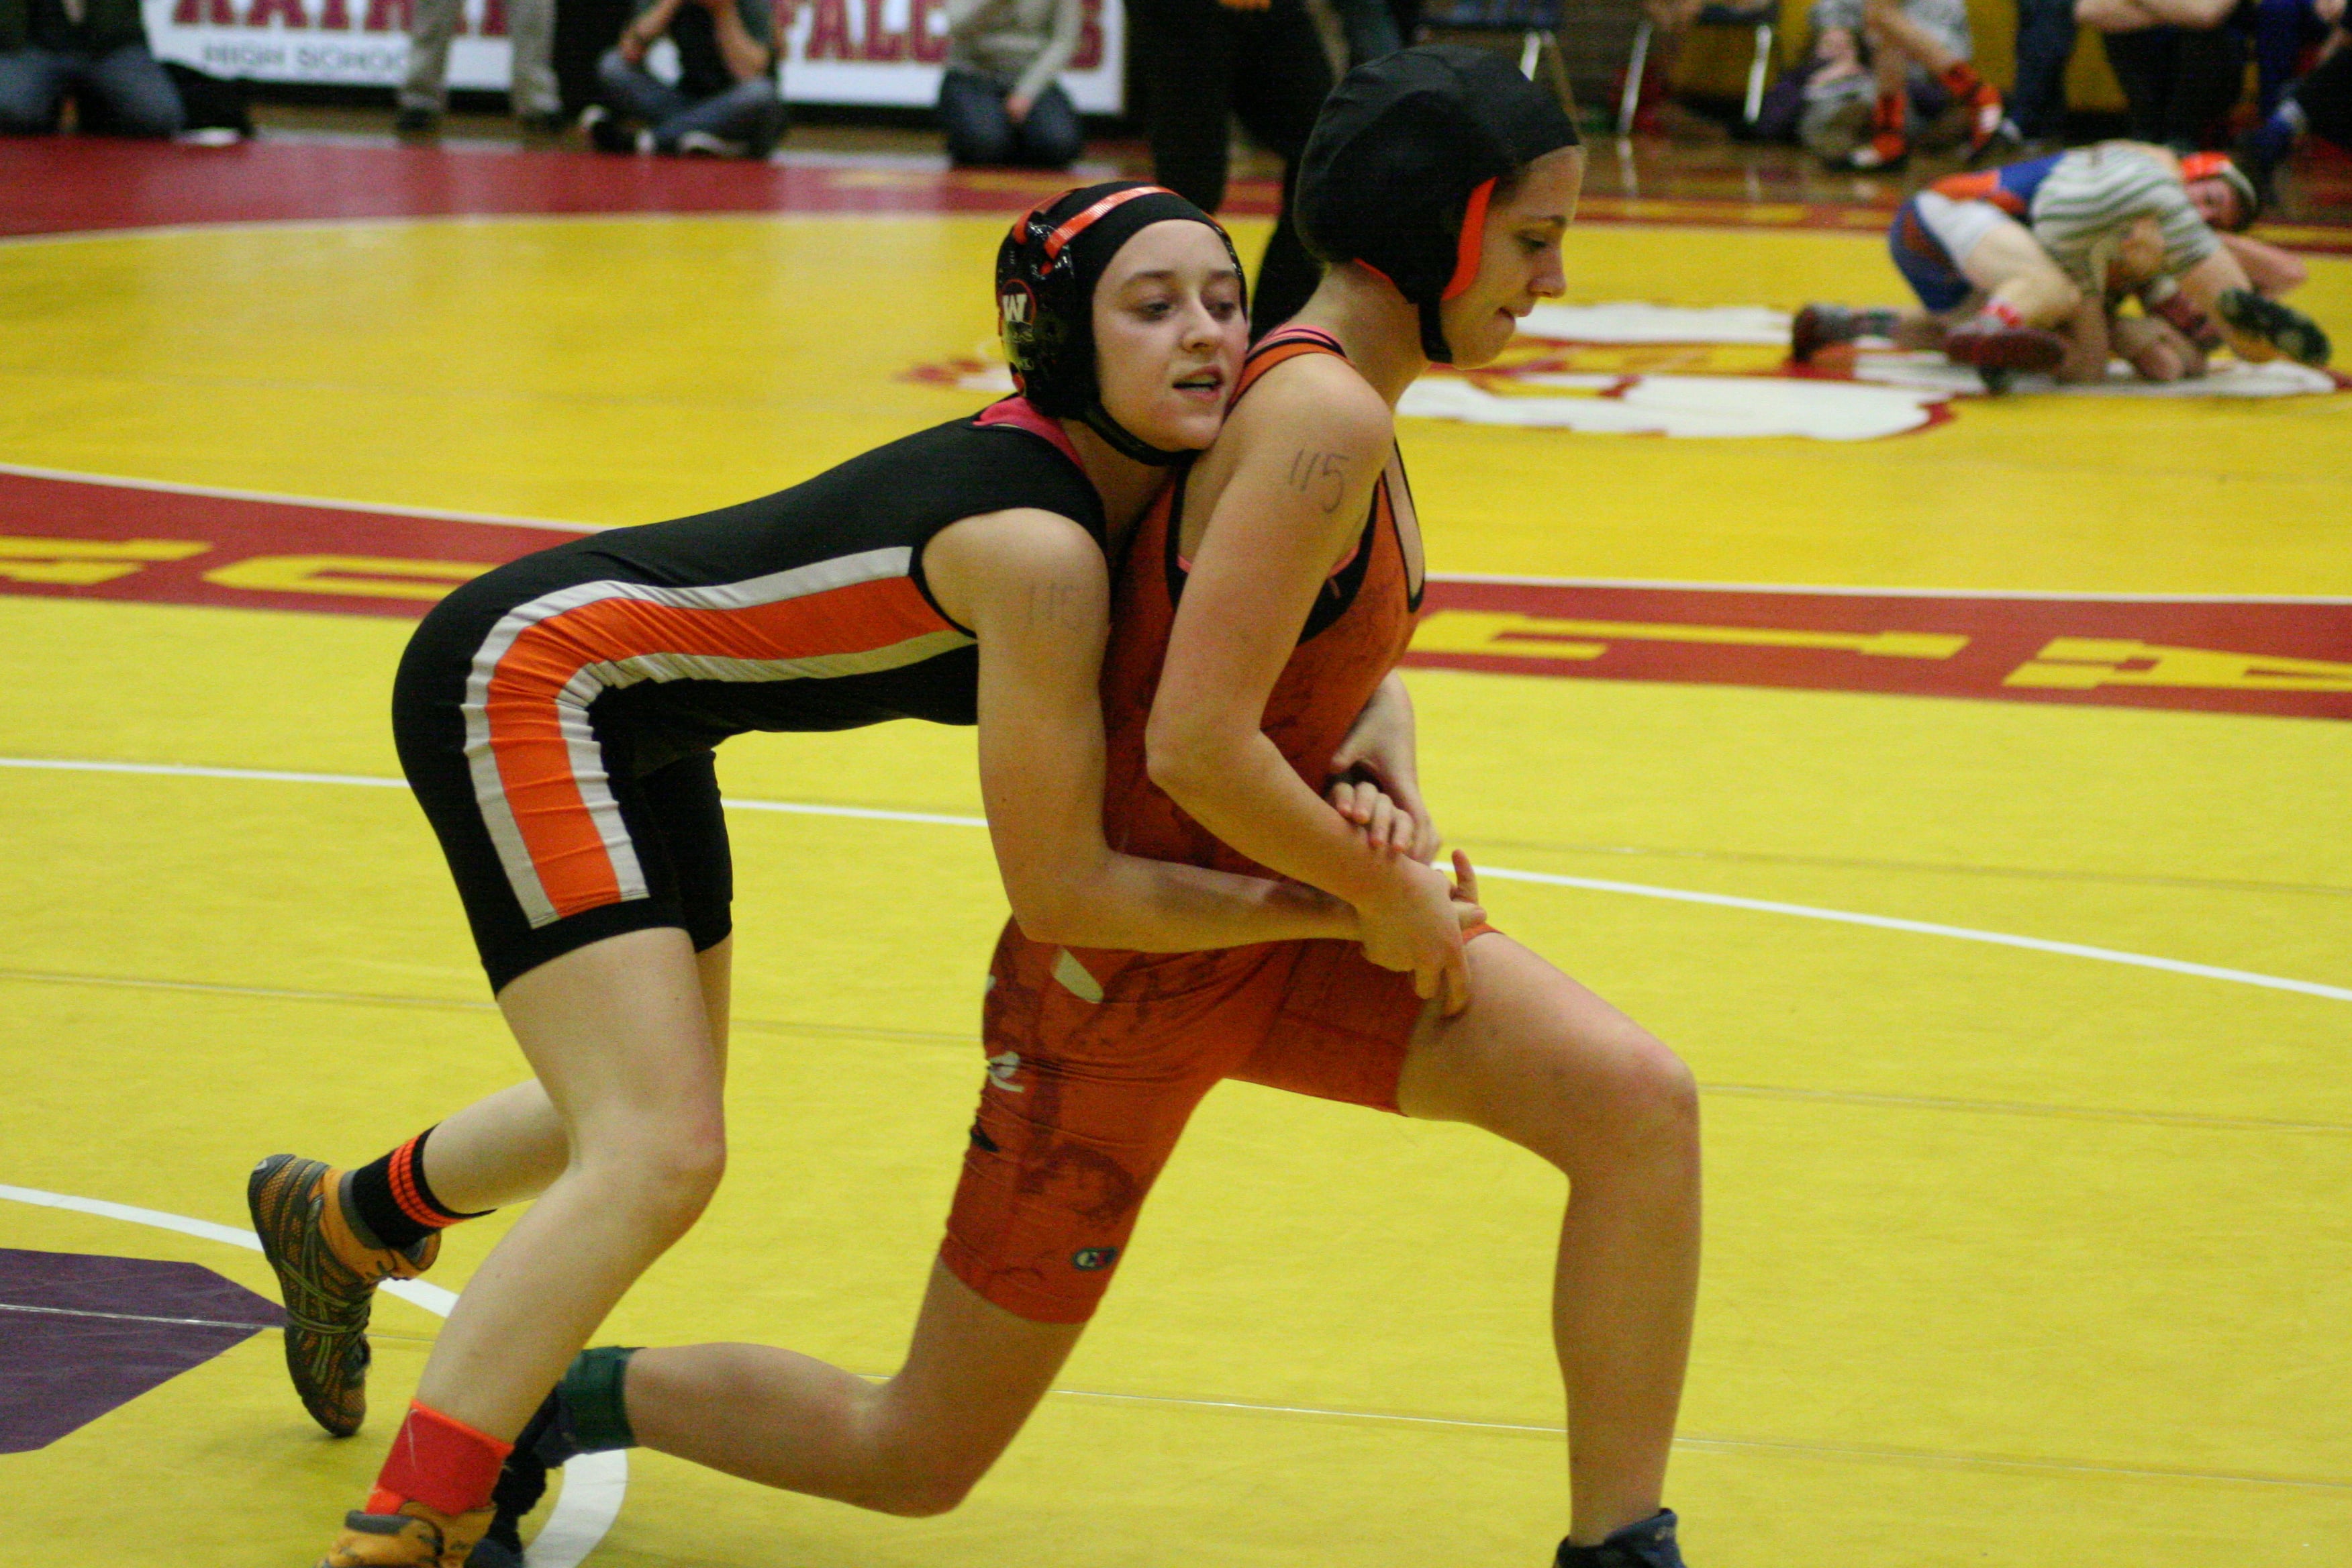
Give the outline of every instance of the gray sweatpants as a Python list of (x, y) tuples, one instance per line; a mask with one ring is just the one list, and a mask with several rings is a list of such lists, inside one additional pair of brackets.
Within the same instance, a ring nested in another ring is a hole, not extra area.
[[(512, 56), (511, 103), (517, 114), (551, 114), (560, 110), (560, 96), (551, 61), (554, 0), (508, 0), (507, 11)], [(398, 94), (399, 106), (438, 113), (446, 107), (446, 55), (461, 13), (462, 0), (414, 0), (407, 72)]]

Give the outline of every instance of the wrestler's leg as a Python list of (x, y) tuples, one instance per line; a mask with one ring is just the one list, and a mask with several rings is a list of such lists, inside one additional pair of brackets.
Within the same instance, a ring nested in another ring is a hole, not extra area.
[(1491, 934), (1468, 946), (1474, 1001), (1451, 1020), (1425, 1014), (1402, 1072), (1398, 1105), (1408, 1115), (1481, 1125), (1547, 1159), (1570, 1179), (1555, 1277), (1553, 1331), (1568, 1394), (1573, 1542), (1586, 1545), (1657, 1512), (1688, 1353), (1698, 1268), (1701, 1195), (1697, 1104), (1692, 1074), (1667, 1047), (1605, 1002), (1509, 938)]
[(1964, 276), (1993, 301), (2012, 308), (2027, 325), (2048, 329), (2070, 318), (2081, 300), (2081, 290), (2063, 271), (2024, 226), (2005, 216), (1990, 226), (1966, 254), (1955, 258)]
[[(1030, 942), (1009, 924), (992, 963), (982, 1030), (990, 1064), (940, 1254), (902, 1369), (879, 1385), (792, 1351), (739, 1343), (647, 1349), (627, 1354), (616, 1386), (604, 1356), (583, 1362), (558, 1393), (556, 1429), (593, 1447), (642, 1444), (757, 1481), (898, 1515), (931, 1515), (953, 1508), (1001, 1455), (1050, 1385), (1112, 1279), (1141, 1205), (1200, 1098), (1224, 1075), (1238, 1041), (1260, 1033), (1281, 996), (1284, 954), (1255, 950), (1224, 968), (1220, 955), (1161, 960), (1142, 986), (1116, 971), (1071, 989), (1077, 961), (1064, 949)], [(1153, 994), (1172, 966), (1183, 971), (1172, 1008)], [(541, 1463), (562, 1457), (534, 1442)]]
[(1866, 0), (1866, 17), (1874, 47), (1883, 45), (1938, 76), (1963, 60), (1937, 34), (1906, 13), (1896, 0)]
[[(445, 1205), (461, 1212), (485, 1211), (535, 1197), (562, 1173), (570, 1153), (562, 1120), (541, 1083), (532, 1079), (486, 1097), (436, 1124), (419, 1159), (432, 1192)], [(715, 1066), (723, 1079), (729, 1036), (732, 935), (695, 957)]]
[(879, 1384), (791, 1351), (745, 1344), (711, 1344), (638, 1351), (627, 1363), (625, 1412), (638, 1443), (755, 1481), (899, 1516), (930, 1516), (954, 1508), (1009, 1445), (1047, 1389), (1083, 1331), (1084, 1324), (1031, 1322), (982, 1299), (942, 1265), (936, 1264), (906, 1362), (897, 1375)]
[(478, 1269), (437, 1339), (416, 1394), (421, 1403), (501, 1441), (514, 1436), (627, 1286), (691, 1225), (715, 1189), (725, 1162), (719, 1066), (695, 956), (685, 931), (661, 927), (625, 932), (564, 954), (520, 976), (499, 992), (499, 1005), (562, 1121), (570, 1153), (563, 1170)]

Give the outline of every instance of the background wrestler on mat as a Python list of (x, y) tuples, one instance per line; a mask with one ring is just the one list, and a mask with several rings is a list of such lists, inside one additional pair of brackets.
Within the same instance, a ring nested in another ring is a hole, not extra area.
[[(590, 1352), (572, 1366), (515, 1468), (634, 1441), (771, 1485), (906, 1515), (951, 1509), (992, 1464), (1048, 1388), (1112, 1275), (1143, 1194), (1198, 1098), (1224, 1075), (1495, 1131), (1569, 1176), (1552, 1315), (1570, 1413), (1570, 1534), (1556, 1556), (1564, 1568), (1675, 1568), (1675, 1520), (1659, 1500), (1685, 1364), (1696, 1282), (1699, 1210), (1696, 1090), (1685, 1065), (1638, 1026), (1524, 948), (1496, 933), (1464, 945), (1457, 889), (1421, 858), (1435, 843), (1414, 782), (1412, 711), (1392, 669), (1411, 634), (1422, 547), (1392, 443), (1392, 402), (1433, 357), (1486, 363), (1537, 300), (1563, 292), (1560, 247), (1582, 173), (1574, 132), (1549, 97), (1480, 51), (1422, 47), (1359, 68), (1332, 97), (1310, 144), (1299, 195), (1302, 228), (1330, 265), (1305, 311), (1256, 350), (1224, 439), (1192, 470), (1181, 503), (1153, 506), (1122, 566), (1106, 686), (1111, 839), (1136, 852), (1188, 847), (1202, 864), (1263, 867), (1333, 891), (1364, 912), (1367, 945), (1412, 983), (1331, 942), (1177, 957), (1060, 947), (1008, 929), (997, 954), (986, 1021), (992, 1068), (945, 1245), (901, 1371), (880, 1386), (791, 1352), (740, 1344)], [(1403, 828), (1342, 791), (1355, 823), (1332, 813), (1325, 782), (1343, 767), (1403, 805)], [(1065, 1181), (1071, 1145), (1094, 1151), (1086, 1181)]]
[[(2305, 276), (2291, 255), (2237, 234), (2260, 210), (2252, 183), (2219, 153), (2182, 160), (2159, 146), (2114, 142), (1988, 172), (1943, 179), (1904, 203), (1889, 229), (1889, 253), (1919, 300), (1916, 310), (1808, 305), (1794, 321), (1792, 355), (1811, 363), (1822, 349), (1866, 336), (1886, 337), (1904, 349), (1939, 349), (1957, 362), (1991, 372), (2037, 371), (2076, 382), (2104, 377), (2111, 351), (2161, 380), (2185, 372), (2184, 344), (2201, 353), (2224, 345), (2251, 363), (2284, 356), (2320, 364), (2329, 356), (2326, 336), (2308, 318), (2274, 299)], [(2133, 293), (2148, 308), (2146, 318), (2113, 318), (2112, 304)]]
[[(1149, 863), (1105, 847), (1098, 804), (1104, 757), (1097, 681), (1108, 600), (1104, 518), (1125, 527), (1164, 482), (1164, 460), (1206, 444), (1219, 426), (1245, 337), (1241, 273), (1222, 229), (1172, 193), (1130, 184), (1090, 188), (1055, 235), (1064, 264), (1053, 280), (1091, 313), (1076, 393), (1050, 416), (1022, 397), (894, 445), (774, 498), (700, 519), (595, 535), (476, 579), (424, 623), (403, 670), (402, 757), (449, 851), (500, 1004), (536, 1078), (454, 1116), (435, 1132), (344, 1180), (316, 1163), (276, 1155), (254, 1175), (255, 1215), (318, 1363), (289, 1358), (322, 1423), (357, 1426), (366, 1298), (375, 1278), (429, 1263), (433, 1224), (541, 1194), (475, 1276), (438, 1340), (378, 1487), (326, 1561), (333, 1566), (499, 1562), (482, 1536), (500, 1459), (550, 1386), (628, 1284), (694, 1221), (720, 1177), (729, 961), (724, 841), (707, 746), (740, 728), (831, 728), (893, 714), (977, 723), (992, 831), (1013, 909), (1046, 937), (1171, 951), (1355, 932), (1355, 915), (1328, 896), (1208, 868)], [(559, 768), (577, 763), (566, 729), (593, 729), (611, 772), (559, 781), (576, 798), (610, 792), (627, 843), (564, 847), (517, 868), (474, 798), (484, 769), (516, 793), (506, 838), (528, 840), (543, 814), (521, 797), (525, 740), (499, 741), (502, 713)], [(617, 868), (623, 849), (654, 885), (640, 898), (617, 889), (526, 923), (508, 876), (555, 891), (598, 853)], [(358, 1312), (340, 1338), (314, 1331), (330, 1285)], [(587, 672), (625, 674), (578, 715), (562, 710)], [(609, 579), (633, 560), (718, 584)], [(377, 1168), (397, 1201), (389, 1215), (352, 1197)], [(689, 755), (636, 776), (631, 755), (683, 744)], [(544, 712), (505, 687), (528, 676), (558, 692)], [(959, 460), (988, 510), (957, 518)], [(489, 762), (466, 744), (468, 723), (487, 714)], [(822, 557), (778, 571), (777, 556), (814, 541)], [(332, 1280), (305, 1270), (324, 1251), (346, 1264)], [(632, 652), (596, 641), (626, 633)]]

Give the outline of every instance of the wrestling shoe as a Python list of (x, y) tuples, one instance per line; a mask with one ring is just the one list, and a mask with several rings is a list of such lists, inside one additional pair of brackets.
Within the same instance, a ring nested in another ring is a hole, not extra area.
[(1792, 320), (1790, 354), (1796, 363), (1809, 363), (1823, 348), (1852, 343), (1863, 337), (1892, 337), (1898, 313), (1886, 308), (1852, 309), (1845, 306), (1817, 302), (1805, 305)]
[(1672, 1510), (1663, 1510), (1654, 1517), (1614, 1531), (1597, 1546), (1580, 1548), (1563, 1540), (1556, 1556), (1554, 1568), (1685, 1568), (1676, 1540), (1677, 1519)]
[(404, 1502), (397, 1513), (381, 1514), (354, 1510), (346, 1514), (343, 1532), (317, 1568), (465, 1568), (493, 1516), (488, 1506), (456, 1516), (445, 1515), (418, 1501)]
[(1833, 345), (1850, 343), (1861, 335), (1853, 310), (1837, 304), (1808, 303), (1792, 319), (1790, 357), (1797, 364), (1810, 363), (1820, 350)]
[(2294, 308), (2247, 289), (2227, 289), (2219, 294), (2214, 310), (2223, 321), (2241, 332), (2266, 341), (2287, 357), (2307, 366), (2325, 368), (2331, 358), (2331, 344), (2326, 332), (2315, 321)]
[(1949, 361), (1987, 373), (2045, 373), (2055, 370), (2065, 357), (2066, 342), (2053, 331), (2024, 326), (2012, 326), (1988, 317), (1979, 317), (1954, 327), (1945, 334), (1942, 348)]
[(374, 1289), (383, 1279), (414, 1278), (433, 1265), (440, 1247), (436, 1231), (404, 1251), (376, 1247), (355, 1232), (343, 1199), (344, 1173), (293, 1154), (275, 1154), (257, 1163), (247, 1181), (248, 1206), (262, 1248), (278, 1280), (288, 1318), (284, 1346), (289, 1375), (307, 1411), (332, 1436), (356, 1433), (365, 1417), (365, 1380), (370, 1356), (366, 1335)]
[(520, 1568), (523, 1561), (520, 1524), (544, 1498), (551, 1471), (560, 1468), (579, 1452), (558, 1390), (550, 1394), (517, 1437), (502, 1466), (491, 1497), (493, 1518), (467, 1561), (467, 1568)]

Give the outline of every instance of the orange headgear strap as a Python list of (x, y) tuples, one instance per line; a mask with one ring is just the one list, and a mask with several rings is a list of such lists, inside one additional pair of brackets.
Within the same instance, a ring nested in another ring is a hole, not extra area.
[(1028, 223), (1045, 208), (1060, 198), (1061, 193), (1041, 199), (1037, 204), (1014, 219), (1009, 231), (1009, 237), (1016, 241), (1023, 233)]
[(1158, 185), (1137, 185), (1112, 193), (1066, 221), (1045, 239), (1045, 254), (1049, 264), (1080, 233), (1113, 210), (1129, 201), (1144, 195), (1173, 194)]
[(1476, 278), (1483, 250), (1483, 230), (1496, 179), (1491, 177), (1475, 187), (1469, 197), (1458, 242), (1456, 268), (1440, 297), (1448, 300), (1465, 292)]

